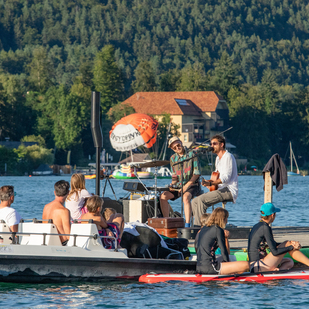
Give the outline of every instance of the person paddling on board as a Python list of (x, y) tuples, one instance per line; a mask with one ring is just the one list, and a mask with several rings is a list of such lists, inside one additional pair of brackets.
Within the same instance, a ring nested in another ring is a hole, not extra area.
[[(205, 226), (200, 230), (197, 246), (197, 264), (196, 271), (201, 274), (209, 274), (226, 275), (247, 272), (249, 268), (249, 263), (246, 261), (234, 261), (230, 263), (228, 249), (225, 242), (226, 237), (224, 231), (227, 221), (229, 215), (228, 211), (220, 207), (214, 210), (210, 216)], [(215, 252), (218, 247), (221, 249), (221, 258), (216, 259)]]
[[(275, 207), (272, 203), (265, 203), (260, 207), (261, 220), (258, 224), (254, 225), (249, 235), (248, 244), (248, 254), (250, 266), (250, 273), (278, 270), (286, 270), (292, 268), (294, 264), (293, 260), (289, 258), (284, 258), (285, 253), (289, 253), (293, 259), (309, 266), (309, 259), (301, 252), (298, 250), (302, 247), (298, 241), (284, 241), (282, 244), (275, 242), (270, 224), (273, 223), (276, 217), (276, 213), (281, 211), (280, 209)], [(267, 254), (265, 249), (265, 243), (269, 248), (271, 252)], [(260, 256), (264, 251), (265, 258)]]

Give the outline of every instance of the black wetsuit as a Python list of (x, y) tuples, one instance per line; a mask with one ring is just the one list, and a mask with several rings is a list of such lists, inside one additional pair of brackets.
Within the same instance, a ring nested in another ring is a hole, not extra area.
[(252, 229), (249, 235), (248, 244), (248, 252), (249, 262), (257, 261), (260, 259), (259, 254), (259, 249), (262, 242), (266, 242), (272, 254), (276, 256), (286, 253), (294, 249), (294, 247), (292, 246), (277, 248), (278, 244), (274, 239), (271, 227), (267, 223), (263, 221), (255, 225)]
[(218, 247), (220, 248), (224, 263), (229, 261), (229, 255), (225, 243), (225, 237), (223, 229), (215, 225), (214, 225), (210, 227), (206, 226), (202, 228), (199, 234), (197, 245), (197, 265), (196, 269), (198, 273), (211, 274), (218, 274), (220, 270), (220, 263), (218, 263), (215, 256), (215, 252)]

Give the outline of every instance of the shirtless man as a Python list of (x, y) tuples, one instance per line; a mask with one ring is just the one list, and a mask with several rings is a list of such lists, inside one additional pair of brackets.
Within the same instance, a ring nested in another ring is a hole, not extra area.
[[(42, 219), (47, 220), (52, 219), (57, 229), (59, 234), (70, 234), (70, 211), (64, 207), (65, 200), (69, 192), (69, 188), (70, 186), (68, 182), (63, 180), (61, 180), (55, 183), (54, 188), (55, 200), (44, 206), (43, 212)], [(62, 245), (66, 245), (69, 239), (69, 236), (59, 236), (61, 241)]]

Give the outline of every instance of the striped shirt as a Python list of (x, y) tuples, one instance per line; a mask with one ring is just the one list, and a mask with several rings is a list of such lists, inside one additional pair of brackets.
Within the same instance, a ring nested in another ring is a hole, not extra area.
[[(188, 151), (186, 147), (185, 150), (185, 154), (182, 156), (176, 153), (172, 155), (170, 159), (170, 163), (172, 171), (172, 174), (176, 174), (178, 177), (178, 181), (176, 185), (177, 188), (181, 188), (181, 174), (182, 164), (178, 164), (174, 165), (172, 164), (177, 163), (183, 161), (187, 159), (192, 158), (192, 159), (184, 162), (183, 165), (183, 185), (185, 185), (193, 176), (194, 175), (201, 175), (201, 169), (198, 158), (194, 153), (193, 151)], [(198, 179), (196, 182), (198, 183)]]

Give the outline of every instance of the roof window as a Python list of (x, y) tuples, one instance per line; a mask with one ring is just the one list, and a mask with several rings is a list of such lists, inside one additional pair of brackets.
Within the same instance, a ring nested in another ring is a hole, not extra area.
[(176, 101), (178, 105), (183, 106), (189, 106), (189, 104), (187, 100), (183, 99), (175, 99), (175, 101)]

